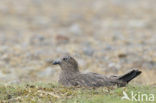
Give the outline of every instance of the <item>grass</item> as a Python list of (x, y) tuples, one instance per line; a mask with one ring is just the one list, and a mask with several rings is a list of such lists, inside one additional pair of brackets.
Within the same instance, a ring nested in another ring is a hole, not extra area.
[[(26, 103), (70, 103), (105, 103), (103, 102), (112, 103), (139, 103), (141, 102), (135, 102), (127, 100), (121, 100), (121, 98), (123, 95), (122, 91), (123, 92), (124, 91), (130, 95), (130, 92), (133, 91), (136, 93), (140, 93), (153, 94), (156, 96), (156, 87), (152, 86), (134, 86), (130, 85), (126, 87), (122, 88), (117, 88), (113, 87), (107, 88), (103, 87), (99, 88), (85, 88), (73, 87), (67, 88), (60, 86), (56, 84), (48, 83), (43, 83), (39, 82), (41, 83), (32, 83), (14, 84), (0, 84), (0, 102), (4, 102), (19, 103), (19, 102)], [(148, 103), (148, 102), (147, 100), (140, 103), (147, 103)], [(154, 103), (156, 102), (156, 98), (155, 101)], [(150, 103), (152, 103), (153, 102), (149, 102)]]

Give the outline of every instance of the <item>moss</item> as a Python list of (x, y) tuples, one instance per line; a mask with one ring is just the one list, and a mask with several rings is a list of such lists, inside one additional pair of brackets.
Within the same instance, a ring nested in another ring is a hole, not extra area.
[(150, 93), (156, 93), (156, 87), (146, 86), (130, 86), (122, 88), (107, 88), (103, 87), (99, 88), (78, 88), (72, 87), (68, 88), (60, 86), (56, 84), (48, 83), (43, 83), (39, 82), (41, 83), (24, 83), (17, 85), (18, 84), (10, 85), (0, 84), (0, 102), (11, 102), (15, 103), (20, 102), (25, 103), (29, 102), (34, 103), (45, 103), (49, 102), (64, 103), (101, 103), (105, 102), (114, 103), (131, 103), (131, 101), (125, 100), (121, 100), (122, 95), (123, 97), (122, 91), (127, 91), (125, 92), (133, 91), (137, 93), (137, 92)]

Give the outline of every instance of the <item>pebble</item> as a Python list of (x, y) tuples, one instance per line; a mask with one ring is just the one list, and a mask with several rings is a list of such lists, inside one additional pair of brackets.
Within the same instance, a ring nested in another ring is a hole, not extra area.
[(94, 52), (94, 51), (95, 50), (90, 47), (86, 47), (84, 48), (83, 49), (83, 53), (88, 56), (93, 56)]
[(45, 70), (41, 72), (38, 73), (38, 76), (41, 77), (46, 77), (51, 76), (57, 71), (53, 69), (54, 68), (48, 67), (46, 68), (45, 69)]
[(69, 42), (69, 38), (67, 36), (58, 34), (58, 36), (57, 34), (55, 38), (57, 43), (58, 44), (65, 44)]
[(78, 24), (74, 24), (70, 26), (72, 27), (69, 28), (69, 31), (76, 35), (81, 35), (82, 33), (80, 26)]

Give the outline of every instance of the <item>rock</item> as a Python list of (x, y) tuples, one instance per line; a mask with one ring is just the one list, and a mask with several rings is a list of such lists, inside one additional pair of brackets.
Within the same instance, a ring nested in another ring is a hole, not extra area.
[(108, 45), (103, 49), (107, 51), (113, 50), (113, 47), (111, 45)]
[(29, 43), (30, 41), (30, 45), (43, 46), (49, 45), (49, 41), (41, 34), (36, 34), (38, 35), (35, 35), (31, 37)]
[(54, 73), (55, 73), (56, 70), (52, 69), (51, 67), (47, 67), (44, 71), (39, 72), (38, 75), (40, 77), (46, 77), (50, 76)]
[(83, 53), (88, 56), (93, 56), (94, 52), (94, 51), (95, 50), (90, 47), (86, 47), (83, 49)]
[(0, 78), (3, 78), (7, 76), (1, 71), (0, 72)]
[(39, 56), (40, 52), (36, 51), (35, 53), (27, 52), (26, 54), (26, 58), (30, 60), (36, 60), (40, 59), (40, 54)]
[(127, 24), (132, 27), (141, 28), (145, 27), (147, 25), (145, 21), (134, 19), (135, 20), (130, 20)]
[(72, 27), (69, 28), (70, 32), (71, 32), (76, 35), (78, 35), (82, 34), (82, 32), (79, 25), (78, 24), (74, 24), (70, 26)]
[(156, 62), (154, 61), (144, 61), (144, 63), (142, 65), (143, 68), (151, 69), (155, 69), (156, 67)]
[(122, 53), (118, 54), (119, 59), (120, 58), (124, 58), (127, 57), (127, 54)]
[(10, 61), (10, 59), (8, 55), (6, 54), (5, 54), (1, 56), (1, 59), (7, 63), (11, 62)]
[(59, 44), (65, 44), (69, 42), (69, 38), (67, 36), (63, 35), (59, 35), (61, 34), (57, 35), (56, 35), (55, 39), (58, 45)]
[(121, 65), (116, 63), (110, 63), (109, 62), (108, 67), (114, 71), (118, 71), (121, 67)]

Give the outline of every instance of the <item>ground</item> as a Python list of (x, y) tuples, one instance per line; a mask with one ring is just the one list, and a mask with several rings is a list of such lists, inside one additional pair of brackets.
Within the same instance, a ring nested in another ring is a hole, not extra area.
[[(35, 88), (30, 88), (28, 83), (28, 87), (21, 85), (28, 82), (42, 82), (43, 85), (46, 86), (45, 82), (57, 84), (58, 77), (60, 70), (59, 66), (54, 66), (47, 64), (47, 61), (56, 59), (64, 55), (69, 54), (75, 58), (79, 62), (80, 71), (85, 72), (94, 72), (109, 76), (112, 75), (120, 75), (134, 68), (141, 70), (143, 73), (129, 84), (133, 86), (124, 89), (131, 90), (135, 90), (141, 91), (146, 89), (150, 92), (154, 90), (154, 88), (148, 89), (156, 84), (155, 78), (156, 78), (156, 37), (156, 27), (155, 23), (156, 19), (156, 0), (82, 0), (1, 0), (0, 3), (0, 81), (1, 85), (0, 89), (0, 100), (13, 100), (19, 97), (23, 98), (25, 96), (34, 97), (30, 95), (38, 95), (37, 91), (40, 90), (42, 96), (49, 94), (42, 100), (51, 97), (59, 102), (57, 98), (61, 98), (60, 101), (66, 99), (62, 99), (61, 93), (58, 92), (65, 89), (59, 87), (55, 97), (51, 91), (57, 89), (50, 84), (47, 86), (52, 86), (48, 94), (46, 90)], [(67, 89), (67, 93), (72, 91), (71, 95), (77, 95), (72, 97), (71, 101), (67, 98), (69, 102), (82, 100), (86, 102), (92, 100), (101, 102), (104, 98), (109, 101), (113, 98), (115, 101), (124, 102), (119, 99), (122, 92), (118, 92), (123, 89), (112, 90), (112, 96), (108, 96), (105, 91), (100, 91), (100, 89), (88, 91), (86, 90), (83, 94), (81, 89), (73, 90)], [(89, 95), (97, 91), (97, 96)], [(93, 97), (90, 99), (84, 99), (88, 97)], [(68, 98), (65, 93), (63, 95)], [(25, 100), (31, 98), (24, 98)], [(31, 92), (32, 89), (35, 92)], [(142, 85), (138, 88), (136, 87)], [(82, 99), (77, 100), (78, 98)]]
[[(138, 103), (138, 98), (139, 94), (141, 98), (141, 94), (147, 94), (148, 97), (147, 102), (145, 96), (144, 99), (143, 97), (144, 101), (140, 103), (156, 103), (152, 101), (149, 101), (150, 96), (148, 95), (151, 94), (156, 95), (156, 87), (154, 86), (143, 86), (129, 85), (126, 87), (119, 88), (113, 87), (108, 87), (110, 88), (104, 87), (99, 88), (77, 87), (64, 87), (57, 84), (49, 83), (43, 83), (39, 82), (37, 83), (26, 83), (18, 85), (8, 85), (0, 84), (0, 92), (1, 90), (0, 97), (0, 102), (7, 102), (16, 103), (20, 102), (25, 103), (55, 103), (98, 103), (105, 103), (103, 102), (112, 103)], [(137, 100), (137, 101), (133, 100), (123, 100), (121, 99), (123, 95), (123, 91), (127, 93), (128, 96), (131, 96), (131, 91), (138, 95), (135, 97)]]

